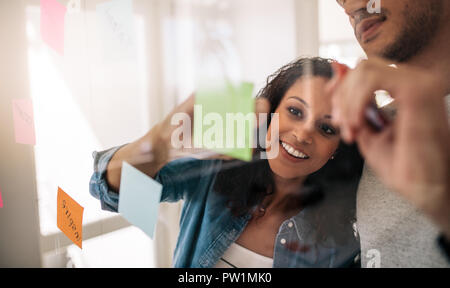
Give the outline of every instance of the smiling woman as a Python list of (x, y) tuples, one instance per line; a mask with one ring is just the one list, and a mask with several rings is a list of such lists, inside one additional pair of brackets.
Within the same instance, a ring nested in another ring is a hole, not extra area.
[[(347, 267), (354, 263), (354, 258), (359, 254), (359, 244), (353, 232), (355, 205), (355, 193), (362, 167), (362, 161), (355, 147), (348, 147), (339, 142), (339, 132), (331, 123), (331, 100), (324, 91), (324, 86), (332, 76), (331, 60), (316, 58), (303, 58), (284, 66), (268, 79), (267, 84), (259, 93), (260, 99), (267, 99), (271, 107), (271, 112), (279, 118), (278, 124), (270, 118), (269, 129), (279, 135), (279, 141), (273, 141), (271, 131), (267, 136), (266, 142), (276, 143), (276, 147), (266, 145), (267, 150), (277, 149), (282, 152), (270, 159), (261, 159), (263, 147), (255, 148), (252, 162), (216, 159), (204, 160), (185, 158), (171, 161), (164, 152), (172, 149), (170, 133), (176, 128), (170, 125), (171, 115), (179, 112), (190, 113), (194, 108), (194, 98), (190, 97), (143, 137), (134, 143), (96, 153), (94, 163), (95, 170), (90, 183), (91, 194), (100, 199), (105, 209), (117, 211), (119, 197), (110, 182), (118, 182), (114, 176), (107, 179), (105, 175), (114, 175), (117, 164), (127, 160), (128, 155), (142, 155), (139, 149), (143, 143), (151, 144), (151, 154), (159, 156), (156, 160), (136, 167), (163, 185), (161, 202), (176, 202), (182, 199), (184, 204), (180, 222), (180, 232), (174, 258), (175, 267), (249, 267)], [(235, 251), (245, 251), (244, 255)]]
[[(307, 75), (297, 80), (288, 90), (275, 111), (279, 116), (279, 136), (282, 147), (280, 156), (268, 162), (273, 170), (278, 174), (287, 177), (303, 176), (311, 174), (321, 168), (332, 156), (339, 144), (339, 136), (338, 129), (331, 124), (331, 102), (328, 95), (323, 92), (323, 88), (328, 80), (319, 74), (312, 78)], [(299, 158), (297, 155), (303, 155)], [(293, 95), (301, 95), (300, 97)]]
[[(309, 265), (317, 267), (331, 265), (329, 261), (349, 260), (350, 252), (358, 250), (351, 226), (354, 221), (356, 190), (362, 167), (362, 160), (355, 146), (348, 146), (340, 142), (338, 129), (331, 124), (331, 101), (323, 91), (323, 87), (332, 76), (331, 60), (316, 58), (307, 58), (290, 63), (268, 78), (267, 86), (261, 90), (258, 96), (269, 100), (272, 108), (270, 112), (279, 114), (279, 137), (280, 153), (272, 159), (261, 160), (257, 149), (254, 154), (254, 162), (231, 169), (224, 169), (218, 174), (215, 184), (216, 191), (225, 196), (232, 213), (237, 216), (252, 214), (252, 218), (236, 242), (268, 257), (276, 257), (277, 265), (284, 267), (303, 267), (304, 261), (308, 260)], [(291, 222), (291, 227), (308, 227), (309, 233), (299, 228), (298, 233), (287, 237), (289, 241), (279, 236), (278, 227), (282, 228), (286, 219)], [(261, 239), (255, 244), (254, 238)]]

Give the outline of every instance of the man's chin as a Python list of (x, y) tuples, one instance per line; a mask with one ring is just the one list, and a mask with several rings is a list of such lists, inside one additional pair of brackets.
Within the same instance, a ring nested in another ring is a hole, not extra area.
[(386, 56), (386, 52), (390, 46), (386, 41), (382, 41), (381, 39), (373, 39), (373, 40), (366, 43), (361, 44), (361, 46), (366, 54), (368, 58), (375, 57), (381, 57), (385, 58)]

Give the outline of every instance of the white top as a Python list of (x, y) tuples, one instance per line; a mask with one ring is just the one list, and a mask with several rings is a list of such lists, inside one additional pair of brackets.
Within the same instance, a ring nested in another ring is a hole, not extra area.
[(272, 268), (273, 264), (273, 259), (256, 253), (241, 246), (233, 242), (229, 248), (225, 252), (217, 263), (213, 268)]

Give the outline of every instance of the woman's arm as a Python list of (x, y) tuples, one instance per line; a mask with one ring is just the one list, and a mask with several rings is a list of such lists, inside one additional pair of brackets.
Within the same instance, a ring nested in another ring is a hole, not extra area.
[[(171, 156), (175, 155), (173, 146), (171, 142), (172, 138), (172, 133), (180, 126), (172, 125), (172, 117), (179, 112), (189, 116), (192, 124), (193, 122), (193, 113), (195, 101), (195, 95), (191, 95), (188, 99), (177, 107), (161, 122), (155, 126), (144, 136), (136, 141), (122, 147), (115, 153), (107, 165), (106, 178), (109, 187), (113, 192), (118, 192), (120, 187), (121, 170), (123, 161), (125, 161), (150, 177), (154, 178), (161, 168), (172, 160)], [(269, 113), (270, 109), (270, 105), (266, 99), (257, 99), (255, 106), (255, 111), (257, 114), (262, 113)], [(178, 152), (184, 152), (184, 156), (190, 153), (201, 152), (201, 149), (183, 148)], [(213, 159), (226, 158), (214, 154)], [(192, 139), (192, 130), (190, 132)]]
[[(150, 130), (145, 136), (136, 141), (122, 147), (114, 154), (107, 167), (106, 178), (109, 186), (114, 192), (119, 192), (121, 173), (122, 163), (125, 161), (141, 171), (150, 177), (154, 178), (158, 171), (168, 162), (167, 157), (158, 152), (159, 159), (154, 159), (155, 152), (152, 148), (155, 142), (151, 141), (151, 139), (157, 139), (160, 133), (160, 125), (157, 125)], [(163, 150), (164, 147), (159, 147), (159, 150)], [(160, 145), (164, 145), (162, 142)]]
[(116, 192), (119, 192), (121, 176), (121, 170), (123, 161), (125, 161), (150, 177), (154, 178), (158, 171), (169, 162), (169, 152), (171, 149), (171, 137), (172, 133), (178, 126), (171, 125), (172, 116), (177, 113), (185, 113), (189, 115), (192, 122), (193, 116), (193, 108), (195, 101), (194, 94), (177, 107), (161, 122), (156, 125), (143, 137), (129, 144), (124, 146), (117, 151), (111, 159), (107, 166), (106, 177), (110, 189)]

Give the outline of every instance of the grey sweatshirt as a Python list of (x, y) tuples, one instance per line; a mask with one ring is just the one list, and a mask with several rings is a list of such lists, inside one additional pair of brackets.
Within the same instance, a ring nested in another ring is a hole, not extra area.
[[(366, 165), (359, 187), (357, 197), (357, 224), (361, 245), (361, 263), (363, 268), (372, 267), (390, 268), (395, 267), (450, 267), (449, 263), (437, 244), (436, 240), (439, 235), (440, 231), (426, 216), (395, 192), (389, 190), (375, 177), (373, 172)], [(450, 95), (446, 97), (448, 115), (450, 120)]]

